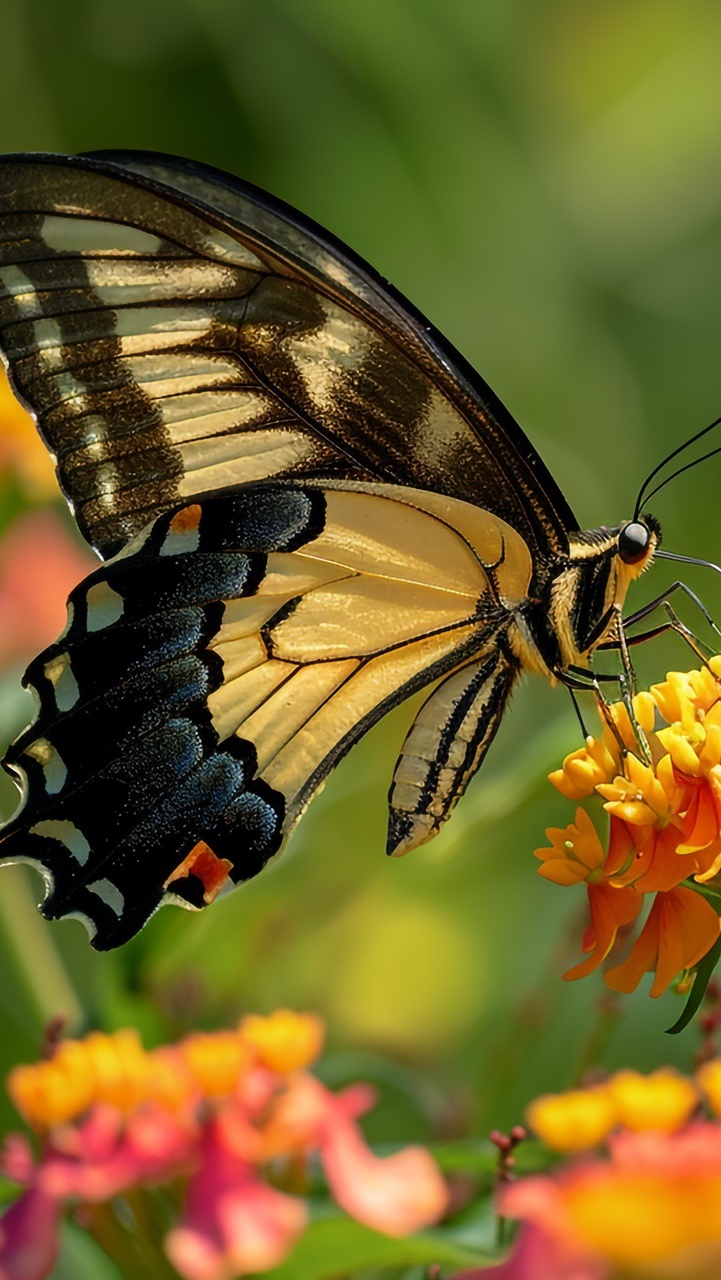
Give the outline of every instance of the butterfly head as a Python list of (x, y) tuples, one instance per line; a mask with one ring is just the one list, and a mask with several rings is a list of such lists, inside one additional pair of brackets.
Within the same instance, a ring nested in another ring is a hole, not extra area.
[(661, 527), (656, 518), (648, 513), (627, 522), (620, 527), (617, 538), (617, 556), (627, 571), (626, 576), (629, 581), (635, 579), (648, 567), (661, 541)]
[[(575, 532), (569, 539), (569, 556), (559, 559), (544, 596), (527, 608), (534, 642), (548, 671), (555, 672), (583, 662), (594, 649), (607, 638), (613, 628), (617, 611), (622, 608), (630, 585), (651, 563), (661, 541), (661, 528), (655, 517), (643, 514), (614, 527), (603, 526), (595, 529)], [(524, 655), (526, 665), (531, 666), (533, 660)]]

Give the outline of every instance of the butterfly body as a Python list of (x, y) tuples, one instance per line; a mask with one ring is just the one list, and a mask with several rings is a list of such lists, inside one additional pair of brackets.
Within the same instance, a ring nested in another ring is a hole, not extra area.
[(624, 527), (581, 533), (553, 479), (504, 407), (430, 326), (359, 260), (299, 215), (213, 170), (171, 158), (127, 155), (108, 158), (10, 157), (0, 164), (0, 337), (17, 391), (32, 406), (81, 529), (106, 560), (70, 597), (67, 631), (27, 669), (26, 681), (37, 693), (39, 715), (8, 752), (6, 766), (23, 784), (26, 800), (0, 834), (2, 858), (34, 862), (49, 880), (46, 916), (81, 915), (101, 948), (122, 943), (166, 900), (201, 908), (224, 886), (253, 876), (278, 850), (337, 760), (389, 709), (417, 690), (438, 682), (407, 733), (390, 787), (388, 852), (400, 854), (435, 835), (484, 758), (518, 675), (525, 669), (559, 680), (614, 634), (628, 584), (650, 562), (659, 532), (654, 528), (632, 562), (620, 548)]

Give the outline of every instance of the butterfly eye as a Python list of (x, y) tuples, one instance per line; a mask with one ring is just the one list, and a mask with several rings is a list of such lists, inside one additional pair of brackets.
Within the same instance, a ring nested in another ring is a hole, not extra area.
[(631, 522), (623, 527), (618, 538), (618, 553), (622, 561), (628, 565), (635, 565), (644, 558), (648, 552), (650, 540), (650, 532), (646, 525), (639, 522)]

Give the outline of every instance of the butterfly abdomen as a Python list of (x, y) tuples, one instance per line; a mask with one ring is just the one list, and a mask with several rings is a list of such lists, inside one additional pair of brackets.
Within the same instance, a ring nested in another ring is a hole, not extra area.
[(432, 838), (438, 832), (481, 764), (497, 730), (519, 669), (519, 663), (511, 651), (505, 633), (507, 623), (488, 631), (484, 655), (479, 660), (469, 663), (443, 681), (421, 708), (405, 741), (395, 771), (389, 797), (390, 812), (387, 845), (387, 852), (398, 857)]

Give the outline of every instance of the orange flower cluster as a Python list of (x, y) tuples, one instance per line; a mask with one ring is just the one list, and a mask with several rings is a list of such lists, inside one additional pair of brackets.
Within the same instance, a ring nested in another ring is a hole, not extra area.
[[(190, 1035), (178, 1044), (146, 1052), (133, 1030), (60, 1043), (50, 1061), (14, 1068), (8, 1080), (9, 1095), (28, 1122), (43, 1135), (43, 1150), (37, 1163), (25, 1138), (13, 1134), (0, 1161), (0, 1171), (27, 1188), (0, 1222), (0, 1275), (39, 1280), (50, 1274), (57, 1256), (59, 1222), (65, 1204), (81, 1204), (91, 1230), (97, 1212), (108, 1213), (130, 1193), (171, 1182), (183, 1187), (184, 1205), (180, 1219), (158, 1244), (184, 1280), (225, 1280), (279, 1266), (308, 1223), (305, 1200), (280, 1189), (317, 1153), (330, 1191), (339, 1206), (363, 1223), (391, 1235), (408, 1235), (437, 1220), (447, 1205), (447, 1190), (435, 1164), (424, 1148), (406, 1148), (380, 1160), (365, 1143), (356, 1121), (375, 1101), (372, 1089), (359, 1084), (334, 1094), (307, 1070), (322, 1048), (323, 1028), (317, 1017), (280, 1010), (268, 1017), (247, 1016), (234, 1031)], [(113, 1229), (114, 1240), (122, 1234), (122, 1216)]]
[(253, 1067), (261, 1066), (282, 1077), (310, 1066), (319, 1057), (323, 1043), (323, 1028), (319, 1018), (282, 1009), (267, 1017), (251, 1015), (244, 1018), (236, 1031), (191, 1034), (177, 1044), (146, 1051), (135, 1029), (125, 1029), (110, 1035), (92, 1032), (82, 1040), (61, 1041), (50, 1060), (14, 1068), (7, 1078), (7, 1090), (16, 1108), (33, 1128), (44, 1132), (77, 1118), (95, 1105), (108, 1105), (127, 1115), (148, 1104), (159, 1105), (175, 1114), (197, 1107), (198, 1102), (232, 1094)]
[(502, 1214), (522, 1220), (522, 1227), (510, 1257), (498, 1266), (463, 1274), (466, 1280), (538, 1280), (542, 1276), (583, 1280), (645, 1280), (662, 1275), (668, 1280), (708, 1280), (721, 1274), (721, 1060), (705, 1064), (692, 1080), (665, 1067), (648, 1076), (622, 1070), (600, 1085), (537, 1099), (527, 1111), (528, 1124), (548, 1147), (575, 1156), (548, 1175), (531, 1176), (501, 1189), (499, 1207)]
[(650, 912), (627, 958), (605, 974), (606, 983), (616, 991), (632, 991), (646, 972), (656, 972), (650, 995), (659, 996), (677, 976), (694, 968), (719, 939), (719, 916), (711, 902), (694, 886), (709, 885), (721, 867), (721, 661), (717, 655), (701, 670), (668, 673), (666, 681), (633, 698), (634, 715), (647, 741), (651, 761), (645, 760), (625, 706), (619, 702), (608, 709), (616, 733), (607, 725), (599, 738), (588, 737), (585, 747), (572, 753), (549, 779), (564, 796), (575, 801), (600, 796), (609, 819), (608, 838), (603, 842), (589, 813), (579, 806), (573, 823), (546, 831), (551, 846), (536, 850), (542, 876), (563, 886), (586, 883), (591, 920), (582, 945), (587, 958), (564, 975), (568, 980), (583, 977), (598, 967), (610, 953), (620, 929), (635, 924), (642, 910), (645, 895), (655, 895)]

